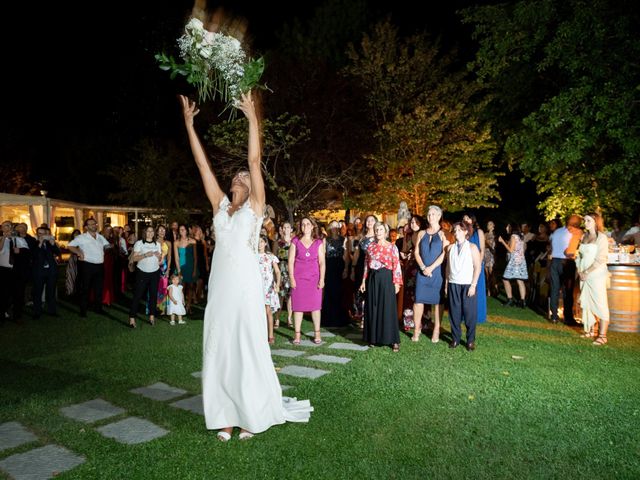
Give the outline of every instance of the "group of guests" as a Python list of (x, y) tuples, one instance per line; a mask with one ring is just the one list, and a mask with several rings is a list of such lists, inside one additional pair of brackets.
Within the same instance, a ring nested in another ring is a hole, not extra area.
[(399, 350), (401, 328), (414, 329), (412, 340), (419, 341), (426, 305), (431, 312), (434, 325), (432, 341), (439, 342), (441, 320), (447, 290), (452, 327), (451, 348), (461, 344), (461, 323), (467, 326), (466, 344), (469, 350), (475, 349), (475, 324), (486, 319), (486, 299), (482, 261), (484, 238), (472, 215), (465, 215), (462, 221), (451, 226), (451, 232), (442, 229), (442, 209), (432, 205), (427, 211), (427, 221), (416, 215), (400, 231), (391, 229), (371, 214), (362, 221), (358, 218), (350, 225), (333, 220), (323, 233), (313, 218), (304, 217), (299, 221), (295, 233), (291, 223), (284, 221), (271, 245), (275, 255), (263, 253), (268, 246), (267, 231), (260, 244), (261, 265), (269, 330), (269, 341), (273, 344), (273, 329), (279, 327), (279, 315), (272, 315), (279, 309), (287, 310), (287, 324), (294, 328), (293, 344), (301, 342), (301, 323), (304, 313), (310, 313), (314, 328), (314, 343), (322, 343), (320, 326), (339, 327), (354, 323), (363, 330), (363, 339), (372, 345), (388, 345), (395, 351)]
[[(171, 316), (171, 325), (185, 323), (182, 317), (191, 311), (191, 304), (203, 298), (208, 278), (213, 243), (198, 225), (190, 227), (173, 222), (169, 230), (162, 225), (155, 228), (147, 225), (138, 240), (130, 225), (115, 228), (107, 224), (99, 234), (96, 219), (90, 218), (83, 223), (84, 233), (75, 229), (67, 246), (70, 253), (66, 268), (65, 289), (68, 296), (77, 300), (82, 318), (86, 316), (89, 306), (93, 303), (98, 314), (105, 314), (104, 306), (109, 306), (117, 300), (125, 300), (126, 290), (132, 291), (133, 299), (130, 305), (130, 326), (135, 328), (140, 301), (144, 299), (144, 309), (153, 325), (157, 313)], [(0, 323), (11, 318), (21, 324), (26, 299), (30, 298), (33, 305), (33, 317), (37, 319), (42, 315), (44, 306), (48, 315), (57, 316), (57, 282), (61, 251), (48, 225), (44, 224), (36, 229), (36, 237), (29, 235), (27, 224), (6, 221), (1, 224), (0, 239)], [(27, 292), (28, 284), (33, 287)]]
[(55, 299), (57, 272), (57, 263), (56, 258), (60, 255), (60, 251), (47, 225), (42, 225), (36, 229), (36, 238), (28, 234), (28, 226), (24, 223), (19, 223), (15, 225), (9, 221), (4, 221), (1, 226), (0, 237), (0, 323), (12, 319), (18, 323), (22, 323), (27, 285), (32, 284), (31, 296), (33, 304), (34, 317), (39, 318), (43, 312), (43, 292), (46, 299), (46, 313), (52, 316), (57, 316), (57, 307)]
[[(286, 311), (287, 325), (294, 328), (293, 344), (300, 344), (303, 313), (310, 313), (314, 328), (314, 343), (322, 343), (320, 325), (338, 327), (354, 323), (363, 330), (363, 338), (373, 345), (389, 345), (397, 352), (400, 341), (398, 329), (413, 330), (412, 341), (419, 341), (425, 317), (431, 324), (431, 342), (438, 343), (443, 312), (448, 307), (451, 321), (453, 349), (461, 343), (461, 323), (467, 326), (466, 348), (475, 349), (475, 324), (486, 321), (487, 297), (498, 293), (496, 278), (497, 246), (501, 245), (507, 253), (502, 279), (507, 306), (526, 306), (527, 291), (537, 287), (533, 266), (543, 262), (548, 273), (550, 322), (559, 322), (559, 300), (562, 294), (565, 325), (574, 325), (574, 288), (579, 280), (585, 337), (597, 337), (594, 344), (605, 344), (609, 316), (606, 295), (608, 243), (617, 239), (615, 230), (605, 234), (602, 217), (595, 212), (582, 218), (572, 214), (564, 227), (558, 219), (540, 225), (535, 235), (527, 224), (508, 223), (504, 235), (496, 235), (495, 223), (489, 220), (485, 233), (470, 213), (453, 225), (442, 218), (442, 210), (436, 206), (428, 207), (426, 219), (416, 214), (393, 230), (372, 215), (349, 223), (333, 221), (322, 231), (311, 217), (302, 217), (295, 231), (291, 223), (285, 221), (274, 236), (272, 220), (266, 218), (259, 244), (258, 258), (262, 273), (270, 343), (274, 343), (274, 329), (280, 327), (280, 310)], [(159, 314), (171, 315), (171, 325), (184, 323), (183, 316), (191, 312), (191, 306), (205, 295), (214, 240), (198, 226), (190, 227), (173, 222), (169, 228), (146, 226), (138, 240), (130, 227), (106, 227), (99, 234), (97, 221), (91, 217), (84, 222), (84, 233), (75, 230), (67, 247), (71, 253), (67, 268), (66, 294), (78, 296), (81, 316), (85, 316), (91, 300), (99, 313), (130, 286), (133, 296), (129, 313), (129, 325), (134, 329), (141, 301), (152, 325)], [(56, 259), (61, 253), (46, 224), (37, 229), (37, 239), (28, 234), (26, 224), (3, 223), (0, 243), (0, 311), (2, 319), (8, 318), (11, 305), (14, 319), (21, 320), (27, 282), (33, 283), (34, 317), (41, 316), (45, 297), (47, 314), (56, 315)], [(515, 299), (512, 282), (516, 285), (519, 298)]]
[(164, 226), (145, 226), (140, 239), (136, 239), (133, 233), (121, 236), (108, 225), (100, 235), (96, 219), (90, 218), (84, 222), (85, 233), (75, 235), (67, 247), (72, 254), (67, 269), (68, 280), (77, 275), (77, 281), (68, 281), (67, 284), (79, 284), (80, 316), (85, 317), (91, 299), (96, 305), (96, 313), (103, 313), (103, 305), (109, 305), (112, 295), (103, 293), (116, 291), (124, 293), (127, 284), (131, 283), (133, 296), (129, 312), (129, 327), (136, 328), (136, 319), (142, 299), (151, 325), (155, 324), (157, 314), (168, 314), (171, 318), (170, 325), (176, 325), (175, 316), (180, 324), (185, 323), (182, 317), (191, 311), (191, 305), (203, 297), (210, 267), (210, 244), (206, 242), (202, 229), (198, 226), (189, 227), (173, 222), (169, 230)]

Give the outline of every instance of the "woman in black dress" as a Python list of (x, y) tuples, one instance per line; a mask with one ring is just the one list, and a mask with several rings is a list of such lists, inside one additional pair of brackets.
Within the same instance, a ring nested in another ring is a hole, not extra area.
[(325, 252), (326, 262), (325, 285), (323, 294), (322, 311), (322, 322), (324, 326), (339, 327), (348, 325), (349, 321), (348, 313), (343, 302), (343, 280), (346, 279), (349, 271), (349, 253), (347, 247), (347, 239), (340, 235), (340, 226), (338, 222), (332, 221), (329, 225), (329, 235), (326, 239), (326, 248)]

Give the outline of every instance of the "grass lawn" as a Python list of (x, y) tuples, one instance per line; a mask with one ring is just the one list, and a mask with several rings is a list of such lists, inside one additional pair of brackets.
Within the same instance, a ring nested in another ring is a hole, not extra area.
[[(309, 424), (280, 425), (246, 442), (219, 443), (205, 428), (202, 416), (130, 393), (129, 389), (161, 382), (199, 394), (201, 382), (190, 374), (201, 369), (202, 314), (184, 326), (170, 327), (165, 321), (154, 327), (139, 322), (138, 330), (126, 329), (127, 316), (125, 307), (111, 307), (109, 316), (80, 319), (76, 308), (64, 303), (59, 318), (28, 319), (23, 327), (11, 323), (0, 328), (0, 422), (18, 421), (37, 434), (39, 441), (0, 453), (1, 458), (54, 442), (86, 457), (87, 462), (57, 478), (211, 479), (218, 478), (366, 479), (491, 478), (640, 478), (640, 335), (610, 333), (608, 347), (594, 347), (574, 329), (550, 324), (530, 310), (508, 309), (489, 299), (490, 321), (477, 329), (477, 351), (449, 350), (445, 341), (433, 345), (424, 335), (417, 345), (403, 335), (400, 353), (394, 355), (388, 347), (361, 352), (327, 349), (332, 341), (345, 341), (338, 337), (318, 348), (308, 347), (305, 351), (353, 357), (349, 364), (331, 365), (298, 358), (274, 357), (277, 365), (297, 364), (331, 370), (330, 374), (314, 380), (281, 376), (281, 383), (294, 386), (287, 394), (311, 401), (315, 409)], [(94, 427), (115, 421), (110, 419), (88, 426), (61, 416), (59, 408), (99, 397), (127, 410), (115, 420), (129, 416), (143, 417), (171, 432), (149, 443), (127, 446), (101, 436)], [(275, 348), (287, 348), (293, 330), (280, 327)], [(313, 330), (307, 322), (302, 331)]]

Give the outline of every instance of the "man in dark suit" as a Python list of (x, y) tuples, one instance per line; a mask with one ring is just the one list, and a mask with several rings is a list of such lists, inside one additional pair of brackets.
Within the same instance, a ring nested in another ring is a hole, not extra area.
[(34, 276), (33, 295), (34, 318), (39, 318), (42, 312), (42, 295), (44, 289), (45, 291), (47, 309), (47, 313), (52, 316), (57, 316), (56, 291), (57, 267), (56, 256), (60, 256), (60, 250), (51, 234), (48, 228), (41, 227), (37, 229), (37, 246), (33, 253), (33, 272)]

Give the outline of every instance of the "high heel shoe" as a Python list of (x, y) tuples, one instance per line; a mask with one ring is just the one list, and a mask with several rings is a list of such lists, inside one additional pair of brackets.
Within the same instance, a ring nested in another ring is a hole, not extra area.
[(301, 334), (298, 330), (298, 332), (295, 332), (295, 335), (293, 341), (292, 339), (292, 344), (295, 345), (300, 345), (301, 341), (300, 336), (301, 338)]
[(321, 332), (320, 330), (316, 330), (314, 331), (315, 337), (313, 341), (314, 344), (318, 345), (322, 343)]

